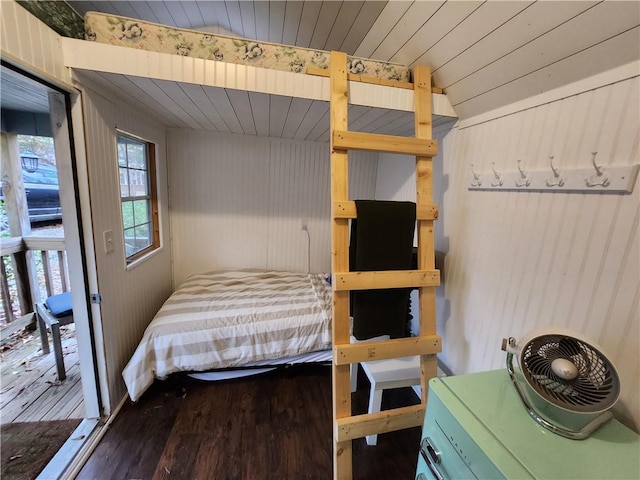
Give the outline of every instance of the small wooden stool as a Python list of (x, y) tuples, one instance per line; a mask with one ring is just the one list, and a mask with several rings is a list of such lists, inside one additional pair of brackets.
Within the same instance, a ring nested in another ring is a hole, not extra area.
[(47, 330), (47, 326), (51, 329), (52, 335), (52, 340), (58, 378), (61, 381), (66, 378), (66, 374), (62, 349), (60, 331), (60, 326), (68, 325), (74, 322), (72, 307), (71, 292), (66, 292), (61, 294), (51, 296), (43, 303), (36, 303), (35, 308), (42, 345), (43, 353), (46, 354), (50, 353)]
[[(418, 389), (414, 389), (418, 395), (421, 380), (420, 365), (420, 356), (405, 357), (363, 362), (359, 363), (371, 383), (369, 399), (368, 414), (381, 411), (382, 392), (386, 389), (418, 386)], [(353, 363), (351, 370), (351, 391), (355, 393), (357, 386), (357, 363)], [(368, 435), (366, 438), (367, 445), (377, 445), (377, 435)], [(389, 339), (383, 337), (368, 340), (378, 340)], [(354, 343), (358, 342), (353, 336), (350, 341)]]

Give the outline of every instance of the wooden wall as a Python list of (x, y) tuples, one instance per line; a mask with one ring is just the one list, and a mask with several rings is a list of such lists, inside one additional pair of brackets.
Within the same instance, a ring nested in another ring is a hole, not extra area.
[[(164, 128), (149, 118), (139, 116), (136, 111), (123, 104), (112, 102), (87, 86), (83, 86), (83, 94), (87, 158), (92, 211), (97, 273), (101, 298), (102, 332), (96, 337), (102, 339), (105, 355), (109, 400), (109, 412), (117, 405), (126, 393), (121, 375), (122, 370), (130, 358), (147, 325), (171, 292), (171, 274), (169, 226)], [(119, 177), (116, 154), (116, 128), (155, 143), (158, 175), (159, 209), (161, 221), (161, 238), (162, 248), (154, 255), (127, 269), (124, 254), (120, 206)], [(103, 232), (108, 230), (113, 231), (114, 251), (106, 255), (104, 248)]]
[[(307, 220), (311, 239), (310, 271), (330, 271), (330, 213), (329, 146), (321, 143), (176, 129), (169, 132), (168, 146), (174, 282), (179, 285), (189, 274), (220, 268), (266, 268), (308, 271), (308, 237), (302, 229), (302, 221)], [(350, 191), (353, 198), (372, 198), (375, 186), (377, 158), (373, 153), (358, 152), (351, 162)]]
[(21, 67), (32, 73), (44, 78), (58, 85), (66, 84), (71, 85), (69, 70), (64, 66), (60, 36), (22, 7), (13, 1), (1, 1), (0, 28), (0, 44), (3, 58), (19, 63)]
[[(634, 77), (504, 116), (440, 134), (440, 153), (434, 163), (435, 198), (440, 206), (440, 217), (436, 224), (436, 250), (446, 252), (443, 270), (443, 284), (438, 289), (438, 329), (443, 338), (443, 351), (439, 359), (456, 374), (504, 368), (505, 355), (500, 348), (502, 337), (520, 338), (531, 329), (552, 326), (565, 327), (586, 336), (603, 347), (617, 367), (622, 383), (622, 397), (616, 408), (617, 417), (636, 430), (640, 430), (640, 305), (640, 265), (639, 222), (640, 186), (637, 181), (632, 195), (604, 194), (468, 191), (472, 163), (478, 171), (490, 171), (493, 161), (498, 171), (515, 170), (516, 159), (522, 159), (531, 170), (548, 168), (549, 155), (555, 155), (554, 164), (559, 168), (591, 166), (591, 151), (597, 151), (602, 166), (639, 164), (639, 106), (640, 78)], [(396, 188), (384, 181), (393, 168), (391, 158), (380, 158), (377, 194), (396, 195), (398, 199), (411, 198), (413, 182), (390, 176)], [(401, 170), (410, 171), (412, 159)]]

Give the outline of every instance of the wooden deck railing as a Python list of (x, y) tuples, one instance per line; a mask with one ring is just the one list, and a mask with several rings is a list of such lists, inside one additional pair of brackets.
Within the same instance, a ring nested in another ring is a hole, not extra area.
[(29, 236), (27, 237), (16, 237), (0, 238), (0, 252), (2, 259), (0, 263), (1, 276), (0, 285), (0, 340), (4, 340), (10, 335), (33, 322), (33, 305), (51, 295), (69, 291), (68, 270), (64, 238), (60, 237), (43, 237)]

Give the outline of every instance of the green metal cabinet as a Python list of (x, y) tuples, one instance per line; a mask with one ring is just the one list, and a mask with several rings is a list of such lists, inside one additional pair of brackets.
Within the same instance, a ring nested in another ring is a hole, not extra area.
[(555, 434), (538, 425), (526, 412), (505, 369), (494, 371), (432, 379), (429, 383), (428, 405), (425, 416), (416, 479), (424, 480), (437, 478), (450, 479), (596, 479), (600, 480), (621, 479), (631, 480), (640, 479), (640, 436), (614, 419), (601, 427), (585, 440), (571, 440)]

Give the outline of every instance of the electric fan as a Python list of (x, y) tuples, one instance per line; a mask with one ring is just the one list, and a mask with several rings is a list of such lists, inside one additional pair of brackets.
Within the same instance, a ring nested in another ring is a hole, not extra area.
[[(503, 339), (502, 350), (507, 351), (507, 368), (512, 381), (529, 415), (537, 422), (552, 432), (571, 439), (584, 439), (613, 416), (609, 410), (616, 402), (620, 394), (619, 378), (614, 366), (596, 345), (568, 330), (554, 329), (530, 331), (520, 343), (513, 337)], [(513, 367), (513, 355), (518, 355), (518, 370)]]

